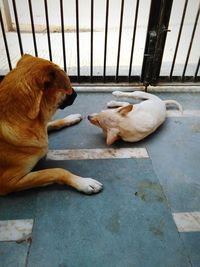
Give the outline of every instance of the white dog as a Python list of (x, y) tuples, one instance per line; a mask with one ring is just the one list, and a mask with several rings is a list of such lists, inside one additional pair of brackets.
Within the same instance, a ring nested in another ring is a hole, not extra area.
[(182, 107), (177, 101), (173, 100), (162, 100), (158, 97), (149, 93), (146, 93), (141, 91), (137, 91), (129, 93), (115, 91), (112, 95), (119, 97), (124, 97), (137, 99), (141, 99), (146, 100), (138, 104), (130, 104), (127, 102), (122, 102), (112, 101), (107, 104), (107, 107), (115, 109), (110, 109), (101, 111), (100, 113), (96, 113), (88, 116), (89, 121), (93, 124), (103, 129), (103, 131), (106, 136), (107, 144), (109, 145), (113, 144), (116, 140), (121, 139), (125, 141), (132, 142), (136, 142), (143, 139), (153, 132), (165, 121), (166, 117), (166, 104), (175, 104), (182, 113)]

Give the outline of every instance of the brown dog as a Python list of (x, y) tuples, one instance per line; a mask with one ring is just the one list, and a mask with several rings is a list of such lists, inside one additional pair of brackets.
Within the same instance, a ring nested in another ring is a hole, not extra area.
[(12, 192), (46, 185), (54, 183), (66, 184), (88, 194), (97, 193), (102, 189), (102, 184), (95, 180), (90, 178), (83, 178), (75, 175), (66, 170), (60, 168), (48, 169), (32, 172), (31, 171), (37, 162), (47, 153), (48, 147), (48, 136), (47, 132), (48, 128), (52, 129), (56, 129), (68, 126), (81, 120), (80, 114), (69, 116), (65, 118), (48, 123), (52, 115), (54, 114), (58, 107), (62, 109), (72, 104), (76, 96), (76, 94), (72, 87), (69, 79), (65, 72), (52, 62), (28, 55), (24, 55), (17, 64), (16, 68), (11, 71), (3, 80), (0, 84), (0, 195), (5, 195)]

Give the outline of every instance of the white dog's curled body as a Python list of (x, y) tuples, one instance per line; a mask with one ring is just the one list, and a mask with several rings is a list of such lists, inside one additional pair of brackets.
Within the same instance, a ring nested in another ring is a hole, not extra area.
[(161, 99), (154, 95), (138, 91), (131, 93), (126, 93), (117, 91), (112, 94), (118, 97), (126, 97), (138, 99), (143, 99), (147, 100), (138, 104), (134, 104), (134, 105), (131, 111), (127, 113), (126, 118), (121, 121), (120, 126), (121, 129), (126, 129), (126, 134), (122, 135), (122, 139), (125, 141), (134, 142), (138, 141), (144, 138), (148, 135), (155, 131), (165, 120), (166, 116), (166, 107), (165, 103)]
[(97, 114), (93, 114), (88, 117), (91, 123), (102, 128), (107, 138), (107, 144), (109, 145), (118, 139), (130, 142), (136, 142), (141, 140), (147, 136), (152, 133), (165, 121), (166, 117), (166, 104), (173, 104), (177, 105), (178, 109), (182, 112), (182, 107), (177, 101), (173, 100), (168, 100), (162, 101), (159, 97), (145, 92), (139, 91), (128, 93), (118, 91), (114, 91), (112, 95), (119, 97), (124, 97), (128, 98), (141, 99), (146, 100), (136, 104), (130, 104), (127, 102), (110, 101), (107, 105), (107, 107), (116, 109), (111, 109), (105, 110)]

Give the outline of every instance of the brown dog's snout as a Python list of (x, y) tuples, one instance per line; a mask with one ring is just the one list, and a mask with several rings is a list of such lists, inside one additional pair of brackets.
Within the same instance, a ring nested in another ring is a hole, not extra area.
[(72, 94), (68, 96), (67, 100), (68, 98), (67, 105), (72, 105), (74, 101), (77, 96), (77, 94), (73, 88), (72, 89)]
[(66, 96), (65, 98), (59, 106), (60, 109), (64, 109), (67, 105), (68, 106), (72, 105), (74, 101), (77, 96), (77, 94), (73, 88), (72, 90), (72, 94), (70, 95), (66, 95)]

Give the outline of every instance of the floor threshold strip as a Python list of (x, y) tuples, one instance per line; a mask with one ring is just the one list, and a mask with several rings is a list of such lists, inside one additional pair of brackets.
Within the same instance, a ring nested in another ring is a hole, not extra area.
[(183, 212), (181, 213), (174, 213), (172, 214), (176, 225), (179, 232), (200, 232), (200, 212)]
[(124, 148), (116, 149), (106, 148), (102, 149), (98, 148), (100, 149), (77, 149), (57, 150), (49, 150), (47, 157), (48, 160), (78, 160), (99, 159), (111, 159), (118, 158), (116, 159), (135, 158), (149, 158), (149, 156), (146, 149), (144, 148)]
[(3, 241), (14, 241), (18, 242), (29, 239), (30, 237), (32, 232), (34, 219), (19, 219), (17, 220), (6, 220), (0, 221), (0, 242)]

